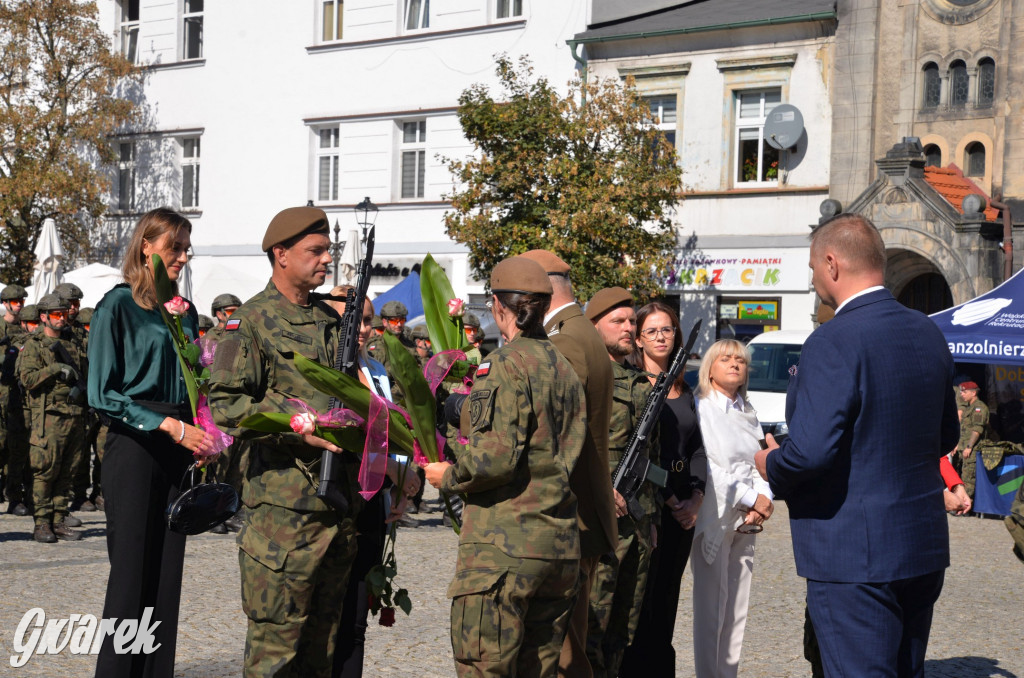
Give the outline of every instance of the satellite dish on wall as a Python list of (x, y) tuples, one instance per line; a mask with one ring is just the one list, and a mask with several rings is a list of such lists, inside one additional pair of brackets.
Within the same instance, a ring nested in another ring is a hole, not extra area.
[(789, 149), (796, 145), (804, 129), (802, 113), (794, 106), (790, 104), (780, 104), (771, 110), (767, 117), (763, 132), (765, 141), (772, 147), (780, 150)]

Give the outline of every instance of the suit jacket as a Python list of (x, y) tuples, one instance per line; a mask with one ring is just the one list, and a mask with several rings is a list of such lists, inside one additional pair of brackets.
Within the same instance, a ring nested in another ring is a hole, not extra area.
[(583, 450), (570, 478), (570, 486), (578, 501), (578, 516), (582, 557), (592, 557), (611, 551), (617, 543), (617, 529), (608, 454), (609, 420), (613, 397), (613, 373), (607, 349), (593, 325), (583, 315), (579, 306), (574, 304), (557, 313), (544, 327), (551, 341), (573, 367), (584, 387), (586, 398), (587, 434)]
[(787, 398), (788, 439), (767, 457), (768, 480), (775, 496), (787, 500), (798, 575), (823, 582), (888, 582), (938, 571), (949, 566), (948, 533), (938, 459), (955, 446), (959, 431), (952, 381), (953, 361), (942, 334), (929, 318), (898, 303), (887, 290), (878, 290), (852, 300), (833, 319), (819, 327), (804, 344), (796, 376), (792, 379)]

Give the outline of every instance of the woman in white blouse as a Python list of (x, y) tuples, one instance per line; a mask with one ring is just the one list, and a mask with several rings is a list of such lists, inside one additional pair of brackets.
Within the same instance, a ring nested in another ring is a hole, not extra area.
[(704, 356), (699, 373), (697, 412), (708, 460), (708, 479), (705, 498), (697, 518), (691, 561), (694, 582), (693, 601), (693, 633), (696, 677), (701, 678), (736, 676), (746, 620), (753, 567), (755, 535), (773, 512), (772, 493), (755, 469), (754, 458), (763, 436), (756, 414), (745, 398), (748, 379), (749, 351), (736, 340), (723, 340), (715, 343)]

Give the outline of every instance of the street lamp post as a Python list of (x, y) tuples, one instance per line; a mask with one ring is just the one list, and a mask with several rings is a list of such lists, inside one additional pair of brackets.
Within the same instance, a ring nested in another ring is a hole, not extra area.
[(361, 244), (365, 247), (368, 229), (373, 228), (379, 209), (367, 196), (353, 208), (357, 222), (362, 230), (362, 235)]
[(347, 243), (340, 240), (340, 227), (337, 217), (333, 229), (334, 237), (330, 249), (333, 261), (333, 286), (338, 287), (338, 277), (339, 263), (341, 256), (345, 249)]

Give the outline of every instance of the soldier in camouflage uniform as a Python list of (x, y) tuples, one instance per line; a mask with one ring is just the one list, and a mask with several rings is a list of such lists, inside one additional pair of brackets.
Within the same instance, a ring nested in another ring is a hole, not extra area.
[(962, 467), (961, 474), (967, 494), (973, 499), (975, 486), (977, 456), (972, 454), (976, 446), (981, 442), (989, 438), (989, 411), (987, 405), (978, 398), (978, 386), (975, 382), (967, 381), (960, 385), (961, 395), (967, 406), (964, 410), (961, 419), (961, 437), (954, 453), (954, 460), (960, 460)]
[[(98, 510), (104, 510), (105, 504), (102, 494), (101, 478), (102, 474), (102, 461), (108, 429), (107, 425), (101, 422), (99, 417), (94, 412), (89, 415), (89, 430), (87, 434), (87, 446), (92, 452), (91, 488), (87, 502), (82, 506), (83, 510), (87, 509), (89, 502)], [(79, 309), (77, 321), (85, 332), (85, 348), (88, 349), (88, 338), (94, 310), (91, 306)]]
[(560, 651), (578, 585), (580, 549), (575, 500), (568, 479), (581, 453), (585, 435), (583, 388), (571, 366), (543, 334), (542, 318), (550, 302), (551, 284), (540, 265), (518, 256), (497, 264), (491, 275), (495, 320), (508, 342), (479, 367), (464, 415), (471, 443), (454, 465), (442, 461), (426, 467), (428, 481), (448, 493), (465, 493), (465, 505), (455, 577), (447, 592), (452, 599), (451, 625), (453, 650), (458, 676), (556, 676)]
[(1016, 557), (1024, 564), (1024, 483), (1018, 489), (1011, 507), (1011, 515), (1004, 517), (1004, 523), (1014, 542), (1012, 551)]
[[(323, 439), (298, 433), (268, 434), (239, 427), (240, 421), (257, 412), (286, 412), (294, 409), (285, 401), (297, 397), (319, 412), (327, 412), (330, 397), (314, 389), (296, 369), (291, 357), (295, 354), (332, 366), (337, 342), (336, 315), (321, 301), (311, 301), (309, 293), (324, 282), (331, 259), (327, 217), (323, 211), (309, 206), (284, 209), (271, 221), (262, 244), (272, 263), (272, 277), (266, 288), (240, 307), (226, 324), (224, 337), (218, 343), (212, 372), (210, 402), (215, 421), (230, 434), (253, 441), (252, 458), (242, 500), (247, 508), (244, 526), (238, 537), (243, 609), (249, 618), (243, 674), (250, 678), (269, 676), (319, 677), (330, 676), (334, 646), (348, 575), (355, 553), (354, 509), (344, 516), (316, 497), (314, 462), (318, 462), (324, 449), (341, 451)], [(354, 465), (344, 464), (342, 485), (353, 508), (357, 505)]]
[[(96, 511), (96, 506), (89, 499), (91, 456), (95, 436), (98, 429), (98, 416), (86, 412), (86, 420), (85, 435), (79, 439), (74, 447), (71, 464), (73, 477), (69, 502), (72, 511)], [(88, 333), (79, 321), (80, 305), (85, 293), (76, 285), (65, 281), (57, 286), (53, 292), (68, 304), (68, 322), (64, 332), (72, 334), (76, 340), (82, 347), (83, 353), (87, 352)]]
[(16, 361), (27, 335), (21, 324), (26, 291), (21, 285), (14, 284), (5, 286), (0, 295), (5, 314), (0, 319), (0, 347), (3, 359), (0, 375), (0, 470), (4, 475), (5, 492), (8, 502), (7, 512), (19, 516), (29, 516), (29, 510), (25, 503), (28, 482), (30, 478), (28, 435), (24, 417), (22, 392), (16, 375)]
[(199, 319), (198, 323), (199, 331), (199, 336), (203, 337), (214, 328), (216, 324), (212, 318), (203, 314), (199, 314)]
[[(405, 325), (408, 313), (407, 307), (399, 301), (391, 301), (384, 304), (380, 313), (384, 330), (398, 338), (413, 357), (417, 357), (416, 350), (416, 344), (410, 329)], [(393, 402), (405, 406), (404, 391), (394, 374), (386, 345), (382, 338), (371, 338), (367, 347), (371, 357), (383, 364), (391, 383)]]
[[(67, 329), (68, 303), (55, 294), (48, 294), (36, 306), (44, 317), (42, 330), (33, 334), (27, 341), (18, 362), (19, 377), (25, 389), (31, 417), (30, 456), (33, 473), (33, 492), (35, 528), (33, 538), (40, 543), (52, 543), (58, 539), (79, 540), (82, 534), (69, 527), (67, 498), (72, 480), (74, 451), (80, 446), (84, 435), (86, 394), (83, 387), (86, 370), (85, 353), (80, 343)], [(61, 354), (58, 343), (66, 350), (66, 356)]]
[(411, 335), (415, 341), (416, 347), (415, 354), (419, 365), (422, 369), (429, 360), (432, 355), (432, 347), (427, 327), (424, 325), (419, 325), (412, 330)]
[(222, 331), (231, 315), (242, 305), (240, 298), (235, 295), (229, 293), (225, 293), (217, 296), (213, 301), (211, 305), (211, 312), (216, 323), (216, 327)]
[[(656, 540), (653, 518), (658, 510), (655, 486), (646, 482), (637, 498), (644, 511), (643, 517), (638, 521), (629, 516), (622, 496), (615, 492), (618, 523), (618, 542), (614, 551), (600, 556), (590, 594), (587, 653), (595, 678), (617, 677), (624, 652), (635, 636), (643, 602), (651, 556)], [(598, 291), (586, 306), (586, 317), (592, 322), (605, 343), (612, 363), (614, 383), (613, 402), (610, 417), (609, 450), (609, 470), (613, 473), (626, 449), (652, 389), (646, 373), (624, 362), (635, 346), (636, 315), (631, 294), (620, 286)], [(646, 450), (653, 462), (657, 463), (659, 446), (656, 426)]]

